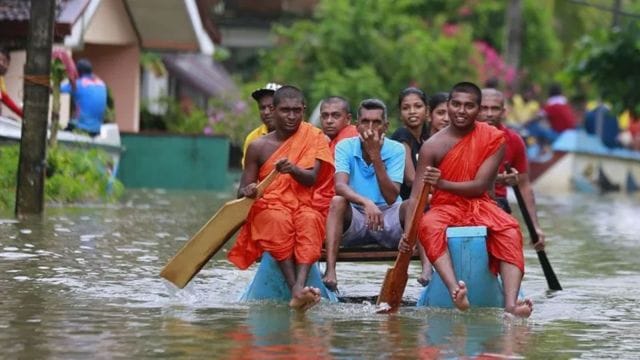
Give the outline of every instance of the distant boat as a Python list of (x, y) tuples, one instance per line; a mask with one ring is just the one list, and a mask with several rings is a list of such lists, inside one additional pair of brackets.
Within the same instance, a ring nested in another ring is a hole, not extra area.
[[(113, 161), (113, 167), (111, 170), (112, 177), (115, 178), (118, 168), (121, 154), (123, 150), (120, 137), (120, 133), (117, 124), (113, 123), (102, 124), (101, 130), (99, 135), (92, 137), (81, 133), (65, 131), (58, 131), (58, 143), (68, 146), (80, 148), (98, 148), (107, 152), (111, 157)], [(19, 144), (21, 137), (21, 122), (0, 116), (0, 145), (7, 144)]]
[(536, 190), (545, 194), (558, 194), (576, 191), (580, 192), (599, 193), (622, 191), (630, 193), (637, 191), (637, 181), (640, 177), (640, 152), (619, 148), (609, 149), (595, 136), (588, 134), (582, 130), (567, 130), (553, 143), (552, 154), (548, 154), (543, 161), (538, 161), (534, 158), (530, 159), (530, 177)]
[[(100, 134), (93, 138), (87, 135), (81, 133), (65, 131), (58, 131), (58, 141), (63, 144), (68, 145), (87, 145), (91, 147), (101, 148), (113, 156), (119, 157), (122, 151), (122, 148), (118, 126), (114, 123), (102, 124)], [(19, 143), (21, 136), (21, 127), (22, 123), (5, 117), (0, 117), (0, 143)]]

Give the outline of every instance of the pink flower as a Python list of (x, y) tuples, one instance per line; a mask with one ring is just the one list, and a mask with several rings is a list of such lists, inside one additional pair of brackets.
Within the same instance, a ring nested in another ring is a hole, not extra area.
[(459, 31), (459, 26), (456, 24), (447, 23), (442, 26), (442, 31), (445, 36), (450, 37), (455, 36)]
[(208, 136), (213, 135), (213, 129), (210, 127), (208, 126), (203, 129), (203, 133)]

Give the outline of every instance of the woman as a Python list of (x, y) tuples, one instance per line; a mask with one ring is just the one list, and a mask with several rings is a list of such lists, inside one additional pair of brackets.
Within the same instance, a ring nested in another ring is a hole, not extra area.
[(390, 138), (402, 143), (405, 147), (406, 159), (405, 164), (404, 179), (401, 188), (400, 195), (403, 200), (408, 199), (410, 195), (415, 176), (415, 169), (417, 162), (417, 158), (420, 148), (429, 136), (429, 128), (427, 123), (429, 110), (427, 96), (422, 90), (414, 87), (410, 87), (401, 91), (399, 96), (398, 105), (400, 113), (400, 119), (404, 126), (398, 129)]
[[(398, 129), (391, 137), (391, 138), (404, 144), (406, 156), (404, 177), (401, 189), (400, 195), (404, 201), (409, 198), (411, 191), (411, 187), (414, 182), (418, 155), (420, 148), (429, 136), (429, 129), (428, 118), (429, 108), (427, 96), (422, 90), (414, 87), (410, 87), (401, 91), (398, 102), (400, 117), (404, 127)], [(417, 281), (424, 286), (429, 283), (432, 275), (432, 268), (427, 258), (422, 246), (418, 244), (419, 253), (422, 265), (422, 272)]]
[(448, 93), (444, 92), (439, 92), (432, 96), (429, 100), (429, 107), (430, 111), (429, 116), (430, 120), (429, 127), (429, 136), (433, 136), (437, 132), (450, 124), (447, 107)]

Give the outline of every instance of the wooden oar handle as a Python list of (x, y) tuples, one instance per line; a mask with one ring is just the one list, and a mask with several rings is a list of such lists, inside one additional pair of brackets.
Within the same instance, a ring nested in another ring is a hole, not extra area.
[(256, 199), (261, 197), (264, 192), (269, 185), (274, 181), (278, 174), (278, 171), (274, 169), (257, 185), (257, 195)]

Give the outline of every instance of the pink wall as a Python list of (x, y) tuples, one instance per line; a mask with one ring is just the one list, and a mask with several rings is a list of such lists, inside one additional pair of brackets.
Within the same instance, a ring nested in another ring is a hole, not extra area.
[(83, 52), (74, 52), (73, 56), (75, 61), (84, 57), (89, 59), (93, 65), (94, 73), (104, 80), (110, 90), (114, 100), (117, 123), (121, 132), (139, 132), (140, 67), (139, 63), (140, 51), (137, 44), (125, 45), (99, 45), (86, 43)]

